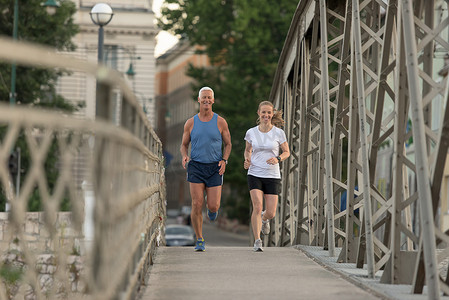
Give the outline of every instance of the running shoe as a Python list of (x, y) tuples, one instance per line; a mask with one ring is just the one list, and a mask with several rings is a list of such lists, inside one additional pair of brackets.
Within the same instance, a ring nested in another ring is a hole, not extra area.
[(262, 245), (262, 240), (260, 239), (256, 239), (258, 240), (255, 240), (253, 251), (256, 252), (263, 252)]
[(196, 244), (195, 251), (205, 251), (205, 240), (202, 238), (198, 238)]
[(270, 233), (270, 222), (269, 220), (263, 221), (263, 216), (265, 212), (264, 210), (261, 215), (262, 221), (262, 226), (261, 230), (262, 234), (267, 235)]
[(210, 220), (211, 221), (215, 221), (217, 219), (218, 215), (218, 209), (217, 212), (211, 212), (208, 208), (207, 210), (207, 215)]

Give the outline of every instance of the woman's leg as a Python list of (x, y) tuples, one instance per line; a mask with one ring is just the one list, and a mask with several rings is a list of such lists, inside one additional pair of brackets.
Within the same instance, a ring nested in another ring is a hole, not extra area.
[(278, 195), (270, 194), (265, 194), (265, 202), (266, 208), (265, 212), (263, 216), (263, 221), (269, 220), (275, 217), (276, 210), (277, 206), (278, 199)]
[(260, 239), (260, 233), (262, 225), (261, 220), (261, 214), (263, 206), (263, 193), (261, 190), (257, 189), (252, 189), (251, 191), (250, 189), (250, 194), (252, 202), (253, 209), (251, 218), (252, 228), (255, 240)]

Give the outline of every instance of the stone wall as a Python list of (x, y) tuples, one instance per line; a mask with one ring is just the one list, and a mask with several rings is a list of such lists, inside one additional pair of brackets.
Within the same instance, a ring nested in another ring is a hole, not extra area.
[[(21, 295), (21, 299), (35, 299), (34, 291), (28, 284), (24, 284), (19, 280), (26, 274), (35, 273), (41, 290), (45, 294), (50, 291), (59, 298), (65, 298), (72, 293), (85, 293), (86, 286), (82, 279), (83, 263), (77, 243), (80, 237), (73, 231), (71, 212), (59, 212), (56, 219), (57, 238), (52, 241), (44, 221), (44, 212), (30, 212), (26, 214), (25, 221), (21, 228), (27, 247), (32, 255), (35, 262), (34, 269), (26, 265), (23, 253), (17, 240), (17, 236), (13, 235), (11, 225), (8, 220), (8, 213), (0, 212), (0, 278), (6, 286), (8, 297), (16, 297)], [(66, 261), (64, 265), (54, 251), (55, 246), (62, 251)], [(59, 271), (60, 267), (65, 269)]]
[[(63, 275), (56, 276), (59, 267), (57, 258), (52, 254), (43, 254), (36, 257), (35, 270), (41, 293), (45, 295), (53, 294), (59, 299), (63, 299), (70, 298), (70, 295), (77, 294), (81, 294), (86, 292), (86, 283), (81, 279), (83, 274), (83, 264), (81, 256), (71, 255), (67, 257), (65, 269), (62, 273)], [(29, 271), (20, 252), (12, 252), (3, 254), (0, 258), (0, 277), (5, 285), (7, 296), (15, 299), (20, 296), (20, 299), (37, 299), (32, 287), (20, 281), (20, 278), (23, 278), (25, 273)]]
[[(49, 232), (45, 225), (43, 212), (27, 212), (25, 218), (25, 222), (22, 228), (23, 234), (29, 249), (33, 251), (51, 251), (54, 247), (53, 242), (60, 242), (59, 246), (66, 245), (68, 242), (81, 237), (73, 231), (71, 212), (59, 212), (56, 219), (57, 241), (51, 242)], [(13, 233), (8, 220), (9, 213), (5, 212), (0, 212), (0, 252), (2, 253), (8, 250), (16, 237), (12, 235)]]

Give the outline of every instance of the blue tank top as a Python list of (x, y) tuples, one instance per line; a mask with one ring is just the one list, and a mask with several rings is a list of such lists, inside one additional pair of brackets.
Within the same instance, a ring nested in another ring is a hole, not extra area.
[(194, 124), (190, 135), (191, 141), (191, 159), (198, 162), (204, 163), (208, 163), (219, 162), (222, 158), (222, 136), (218, 128), (218, 116), (215, 112), (212, 118), (209, 122), (202, 122), (196, 114), (194, 117)]

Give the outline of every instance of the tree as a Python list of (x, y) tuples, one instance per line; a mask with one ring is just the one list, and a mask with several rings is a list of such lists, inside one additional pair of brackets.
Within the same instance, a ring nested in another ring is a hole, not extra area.
[(196, 91), (202, 86), (206, 85), (214, 88), (217, 104), (213, 108), (227, 120), (232, 137), (233, 148), (226, 173), (226, 183), (232, 185), (233, 196), (222, 204), (227, 208), (227, 214), (244, 222), (248, 222), (249, 204), (249, 195), (246, 182), (246, 172), (243, 168), (243, 154), (245, 146), (244, 138), (246, 130), (256, 125), (258, 102), (268, 99), (274, 75), (281, 50), (294, 13), (299, 0), (241, 0), (237, 1), (223, 0), (165, 0), (161, 10), (161, 16), (158, 21), (160, 28), (188, 40), (191, 44), (205, 46), (204, 52), (210, 58), (213, 68), (196, 68), (190, 64), (188, 75), (195, 79), (197, 84), (193, 86), (192, 99), (196, 100)]
[[(42, 44), (46, 45), (60, 51), (75, 51), (75, 45), (71, 40), (78, 32), (78, 27), (74, 22), (73, 16), (77, 10), (74, 3), (70, 1), (61, 1), (59, 7), (54, 15), (48, 15), (45, 8), (41, 6), (42, 0), (19, 0), (18, 36), (18, 40)], [(63, 73), (59, 70), (25, 67), (18, 65), (16, 78), (17, 104), (38, 106), (66, 111), (74, 111), (76, 108), (55, 91), (56, 79)], [(59, 152), (56, 139), (54, 140), (48, 153), (44, 165), (50, 192), (52, 192), (59, 174), (58, 163)], [(0, 34), (12, 37), (14, 10), (14, 1), (8, 0), (0, 0)], [(9, 98), (11, 75), (11, 64), (3, 62), (0, 65), (0, 101), (8, 102)], [(17, 139), (13, 149), (21, 148), (21, 170), (27, 171), (31, 164), (30, 154), (23, 129)], [(28, 201), (29, 210), (35, 211), (40, 209), (41, 199), (36, 187)], [(6, 200), (4, 190), (0, 194), (0, 211), (4, 211)], [(2, 141), (7, 131), (7, 126), (0, 126), (0, 141)], [(69, 206), (67, 197), (61, 204), (61, 210), (67, 210)], [(24, 179), (22, 175), (21, 179), (22, 183)], [(11, 181), (15, 185), (15, 180)]]
[[(71, 51), (75, 50), (75, 45), (72, 41), (72, 37), (76, 35), (78, 31), (78, 26), (74, 23), (73, 16), (76, 11), (75, 3), (69, 1), (64, 1), (60, 2), (61, 6), (57, 9), (55, 15), (48, 15), (45, 9), (41, 4), (43, 0), (19, 0), (18, 36), (18, 40), (42, 44), (49, 46), (61, 51)], [(67, 103), (63, 103), (61, 97), (56, 95), (55, 90), (55, 85), (57, 77), (61, 75), (61, 71), (29, 67), (25, 67), (18, 65), (16, 80), (17, 103), (25, 104), (29, 104), (33, 103), (38, 104), (42, 103), (46, 106), (57, 106), (53, 103), (59, 104), (67, 108)], [(14, 1), (8, 0), (0, 0), (0, 34), (8, 36), (12, 36), (13, 30), (14, 6)], [(8, 101), (9, 97), (11, 76), (11, 63), (0, 63), (0, 101)]]

